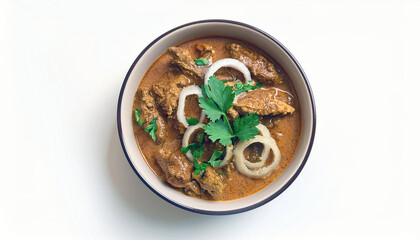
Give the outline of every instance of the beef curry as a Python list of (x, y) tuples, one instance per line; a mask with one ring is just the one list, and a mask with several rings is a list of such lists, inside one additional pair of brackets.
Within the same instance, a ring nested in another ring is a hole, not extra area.
[(206, 37), (185, 42), (170, 48), (153, 63), (143, 77), (137, 90), (133, 105), (133, 127), (138, 146), (147, 163), (159, 178), (173, 188), (193, 197), (208, 200), (232, 200), (253, 194), (272, 183), (283, 171), (292, 159), (300, 137), (301, 123), (299, 102), (292, 85), (280, 66), (267, 55), (251, 44), (233, 39), (221, 37)]

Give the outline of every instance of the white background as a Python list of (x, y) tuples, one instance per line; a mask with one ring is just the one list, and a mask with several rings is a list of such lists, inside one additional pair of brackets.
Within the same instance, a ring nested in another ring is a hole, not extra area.
[[(161, 1), (148, 2), (128, 1), (0, 1), (0, 239), (284, 239), (420, 239), (420, 156), (419, 72), (420, 64), (420, 2), (408, 1), (323, 1), (273, 2), (263, 1), (193, 1), (189, 2)], [(259, 27), (280, 40), (296, 57), (306, 72), (314, 92), (317, 108), (317, 133), (311, 156), (301, 174), (290, 188), (273, 201), (255, 210), (233, 216), (208, 216), (187, 212), (170, 205), (150, 191), (134, 174), (123, 154), (116, 129), (116, 111), (118, 94), (125, 75), (133, 61), (145, 46), (165, 31), (187, 22), (209, 18), (222, 18), (240, 21)]]

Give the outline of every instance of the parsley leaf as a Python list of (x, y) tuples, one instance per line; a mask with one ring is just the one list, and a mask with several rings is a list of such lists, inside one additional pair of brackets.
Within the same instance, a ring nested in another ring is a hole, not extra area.
[(232, 105), (235, 96), (231, 87), (227, 86), (222, 82), (218, 80), (215, 76), (210, 76), (208, 84), (204, 86), (205, 91), (206, 95), (214, 101), (220, 109), (222, 112), (226, 112)]
[(229, 122), (220, 119), (214, 122), (211, 122), (203, 127), (203, 128), (207, 134), (208, 134), (210, 139), (214, 142), (218, 140), (222, 145), (227, 146), (230, 142), (231, 144), (231, 138), (235, 137), (234, 136), (230, 131), (230, 127)]
[(135, 109), (135, 118), (137, 122), (140, 126), (143, 126), (143, 121), (140, 119), (141, 111), (137, 109)]
[[(233, 130), (226, 114), (226, 111), (232, 107), (235, 95), (262, 87), (261, 83), (256, 84), (256, 86), (253, 86), (248, 83), (244, 84), (241, 82), (234, 83), (235, 92), (230, 86), (226, 86), (223, 82), (218, 80), (215, 76), (211, 76), (209, 79), (208, 85), (202, 85), (202, 91), (203, 97), (199, 97), (200, 106), (211, 121), (207, 125), (203, 126), (205, 132), (213, 142), (219, 141), (220, 144), (227, 146), (233, 142), (237, 136), (242, 142), (254, 138), (259, 132), (256, 127), (259, 123), (259, 117), (255, 114), (251, 114), (241, 117), (236, 118), (233, 124)], [(209, 161), (212, 165), (217, 163), (216, 161), (217, 157), (211, 161)]]
[(208, 97), (205, 91), (205, 85), (202, 85), (201, 88), (203, 97), (205, 98), (209, 98)]
[(150, 123), (150, 124), (145, 130), (146, 132), (150, 134), (153, 140), (156, 141), (156, 136), (155, 132), (157, 129), (157, 123), (156, 125), (157, 118), (154, 118)]
[(247, 91), (252, 90), (258, 89), (262, 87), (262, 83), (258, 83), (254, 86), (253, 86), (249, 84), (250, 83), (242, 84), (242, 82), (238, 82), (234, 84), (234, 88), (236, 88), (235, 92), (234, 90), (235, 95), (239, 95), (239, 94)]
[(190, 125), (195, 125), (199, 123), (199, 120), (196, 118), (186, 118), (187, 123)]
[(212, 99), (207, 99), (203, 97), (200, 97), (199, 100), (199, 105), (203, 110), (207, 116), (211, 121), (216, 121), (218, 118), (219, 120), (224, 113), (224, 112), (219, 109)]
[(215, 150), (212, 155), (209, 161), (208, 162), (211, 166), (215, 168), (219, 166), (220, 166), (220, 165), (223, 160), (224, 159), (219, 159), (223, 154), (223, 152), (221, 151)]
[(195, 64), (198, 66), (208, 65), (209, 63), (209, 61), (205, 58), (202, 58), (198, 59), (194, 59)]
[(235, 119), (234, 124), (233, 122), (235, 136), (239, 138), (241, 141), (245, 141), (251, 139), (253, 139), (259, 132), (259, 131), (256, 127), (259, 123), (259, 116), (255, 114), (249, 114), (242, 117), (238, 118)]
[(206, 162), (200, 164), (197, 160), (198, 159), (194, 158), (194, 166), (195, 170), (194, 171), (194, 175), (197, 175), (206, 170), (206, 169), (210, 164)]
[(243, 86), (242, 82), (238, 82), (234, 84), (234, 87), (238, 89), (241, 89)]
[(202, 157), (204, 152), (204, 147), (200, 144), (202, 143), (191, 143), (186, 147), (182, 147), (181, 150), (183, 153), (187, 153), (190, 150), (194, 158), (200, 158)]
[(194, 174), (196, 175), (200, 174), (202, 170), (201, 171), (201, 166), (198, 162), (196, 158), (194, 158), (194, 169), (195, 167)]

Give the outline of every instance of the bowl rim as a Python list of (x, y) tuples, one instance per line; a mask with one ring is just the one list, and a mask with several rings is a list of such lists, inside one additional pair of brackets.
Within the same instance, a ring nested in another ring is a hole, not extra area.
[[(209, 215), (225, 215), (241, 213), (257, 208), (269, 202), (278, 196), (288, 188), (294, 181), (300, 173), (305, 165), (310, 154), (313, 145), (316, 129), (316, 108), (312, 90), (308, 80), (301, 66), (291, 53), (282, 43), (272, 36), (264, 31), (251, 25), (236, 21), (223, 19), (207, 19), (187, 23), (174, 28), (162, 34), (145, 47), (143, 51), (136, 58), (126, 75), (119, 94), (117, 110), (117, 125), (120, 142), (124, 153), (131, 167), (144, 184), (154, 193), (167, 202), (182, 209), (192, 212)], [(268, 197), (260, 201), (249, 206), (232, 210), (222, 211), (211, 211), (193, 208), (181, 205), (162, 195), (146, 182), (133, 164), (127, 152), (123, 138), (123, 133), (121, 121), (121, 111), (122, 99), (124, 94), (125, 88), (132, 71), (138, 62), (142, 57), (154, 44), (167, 35), (175, 31), (192, 25), (201, 24), (203, 23), (225, 23), (245, 27), (255, 31), (263, 35), (271, 40), (287, 54), (295, 64), (302, 76), (306, 86), (310, 98), (312, 111), (313, 112), (312, 117), (313, 124), (309, 144), (303, 160), (300, 166), (286, 184)]]

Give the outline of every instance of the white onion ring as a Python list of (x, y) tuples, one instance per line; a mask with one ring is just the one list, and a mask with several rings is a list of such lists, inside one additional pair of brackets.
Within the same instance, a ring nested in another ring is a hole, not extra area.
[[(183, 136), (182, 143), (182, 147), (187, 147), (189, 144), (189, 140), (192, 134), (198, 129), (199, 129), (203, 128), (204, 124), (200, 123), (195, 125), (194, 125), (187, 128)], [(228, 147), (227, 145), (225, 151), (225, 156), (218, 168), (225, 166), (231, 159), (233, 155), (233, 147), (230, 143)], [(194, 162), (194, 158), (190, 150), (184, 155), (192, 162)]]
[(226, 145), (225, 156), (223, 160), (218, 167), (219, 168), (224, 166), (228, 164), (232, 158), (233, 154), (233, 148), (232, 144), (229, 144), (227, 147)]
[[(257, 135), (255, 138), (244, 142), (239, 142), (236, 146), (234, 150), (234, 154), (235, 158), (234, 162), (239, 172), (247, 176), (256, 178), (263, 177), (269, 174), (280, 164), (281, 154), (274, 139)], [(273, 162), (268, 166), (260, 168), (256, 170), (250, 170), (245, 164), (245, 158), (243, 153), (246, 147), (257, 142), (263, 143), (268, 146), (272, 149), (274, 156)]]
[[(218, 70), (223, 67), (230, 67), (235, 69), (239, 71), (243, 74), (245, 79), (246, 84), (248, 80), (252, 80), (251, 78), (251, 74), (247, 67), (241, 62), (235, 59), (230, 58), (226, 58), (217, 61), (212, 64), (205, 75), (204, 82), (205, 85), (207, 85), (210, 77), (211, 76)], [(255, 85), (255, 81), (253, 81), (249, 84), (254, 85)]]
[[(246, 159), (244, 163), (248, 168), (260, 168), (264, 166), (267, 159), (269, 155), (270, 151), (270, 146), (266, 144), (264, 144), (264, 148), (261, 154), (260, 160), (261, 161), (252, 163)], [(263, 137), (271, 138), (271, 135), (268, 129), (265, 125), (261, 124), (260, 124), (256, 126), (260, 131), (260, 132)]]
[[(202, 93), (201, 88), (195, 85), (191, 85), (193, 86), (188, 86), (183, 88), (180, 93), (179, 96), (177, 112), (177, 118), (179, 122), (183, 124), (187, 129), (189, 125), (186, 120), (184, 109), (185, 109), (185, 105), (186, 97), (190, 95), (198, 95), (198, 97), (203, 97)], [(203, 123), (203, 122), (205, 118), (205, 114), (203, 110), (200, 117), (199, 122), (199, 123)]]

